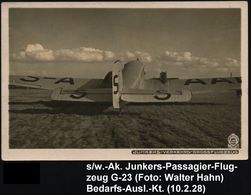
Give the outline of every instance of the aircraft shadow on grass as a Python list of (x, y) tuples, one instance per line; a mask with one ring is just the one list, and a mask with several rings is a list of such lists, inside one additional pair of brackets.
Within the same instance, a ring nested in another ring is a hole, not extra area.
[[(10, 109), (9, 112), (12, 113), (34, 114), (68, 114), (89, 115), (101, 115), (99, 114), (108, 115), (119, 115), (117, 114), (124, 115), (122, 114), (129, 115), (138, 115), (141, 113), (125, 111), (122, 109), (119, 111), (112, 108), (112, 104), (110, 103), (97, 103), (75, 102), (69, 102), (47, 101), (37, 101), (35, 102), (9, 102), (9, 105), (32, 105), (33, 107), (34, 108), (16, 109)], [(164, 105), (168, 105), (187, 106), (196, 105), (201, 106), (206, 105), (215, 106), (219, 105), (223, 105), (225, 104), (213, 103), (207, 103), (203, 102), (195, 103), (192, 102), (188, 103), (165, 103)], [(136, 106), (136, 107), (152, 105), (159, 105), (163, 106), (163, 103), (162, 104), (150, 103), (146, 103), (142, 104), (135, 104), (125, 105), (128, 106)], [(46, 108), (40, 108), (40, 106), (38, 106), (36, 109), (36, 105), (43, 105)]]

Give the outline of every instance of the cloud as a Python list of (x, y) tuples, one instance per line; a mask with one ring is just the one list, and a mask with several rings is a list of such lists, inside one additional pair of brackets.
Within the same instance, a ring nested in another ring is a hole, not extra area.
[(28, 44), (25, 51), (27, 52), (31, 52), (42, 51), (44, 50), (43, 46), (41, 44), (35, 43), (37, 44)]
[(11, 58), (17, 61), (28, 62), (112, 62), (117, 59), (120, 59), (125, 62), (138, 59), (142, 61), (146, 66), (145, 70), (151, 75), (157, 76), (160, 71), (167, 71), (175, 76), (182, 74), (185, 76), (190, 73), (195, 75), (200, 74), (207, 76), (216, 74), (221, 75), (225, 75), (231, 72), (235, 72), (237, 75), (240, 71), (240, 61), (236, 59), (228, 57), (226, 58), (212, 58), (195, 56), (189, 51), (180, 52), (167, 50), (162, 52), (159, 56), (153, 56), (149, 53), (141, 51), (130, 51), (130, 50), (119, 53), (117, 55), (112, 51), (107, 50), (103, 50), (95, 48), (86, 47), (59, 49), (50, 49), (43, 47), (41, 44), (37, 43), (35, 44), (28, 44), (25, 49), (19, 52), (11, 54)]
[(23, 51), (20, 51), (20, 52), (16, 54), (17, 53), (12, 54), (12, 58), (16, 60), (22, 60), (24, 61), (28, 59), (28, 60), (41, 61), (51, 61), (55, 59), (54, 55), (52, 50), (44, 49), (42, 45), (40, 44), (29, 44), (25, 47), (27, 48)]
[(167, 50), (158, 56), (152, 58), (151, 63), (146, 64), (146, 77), (149, 78), (155, 77), (159, 77), (159, 73), (162, 71), (167, 71), (169, 76), (185, 78), (196, 77), (205, 77), (224, 76), (228, 75), (232, 72), (235, 76), (240, 74), (240, 61), (236, 59), (227, 57), (228, 58), (212, 58), (196, 56), (192, 54), (192, 52), (187, 51), (183, 52), (171, 51)]
[(50, 50), (45, 49), (45, 50), (38, 51), (26, 52), (25, 55), (26, 58), (37, 61), (51, 61), (55, 59), (54, 54), (53, 56), (53, 52), (54, 51)]
[(152, 62), (152, 57), (149, 53), (140, 51), (126, 51), (124, 52), (120, 55), (120, 58), (125, 61), (132, 60), (136, 60), (137, 58), (143, 62), (144, 63), (148, 63)]
[(27, 45), (25, 50), (18, 53), (16, 53), (12, 54), (12, 58), (15, 60), (22, 61), (40, 61), (44, 62), (53, 61), (68, 61), (87, 62), (95, 62), (110, 61), (114, 60), (116, 56), (115, 55), (112, 51), (104, 51), (99, 49), (86, 47), (82, 47), (69, 49), (59, 49), (57, 50), (45, 49), (41, 44), (38, 43), (34, 44), (29, 44)]
[(227, 67), (235, 67), (239, 68), (240, 66), (240, 62), (238, 60), (231, 58), (225, 58), (224, 61), (224, 65)]
[(100, 62), (104, 60), (104, 55), (102, 50), (92, 48), (80, 47), (81, 48), (67, 49), (63, 49), (57, 50), (54, 52), (55, 58), (61, 61), (73, 61), (92, 62)]
[(152, 62), (152, 57), (149, 53), (140, 51), (128, 51), (121, 53), (117, 56), (113, 51), (103, 50), (95, 48), (83, 47), (67, 49), (61, 49), (53, 50), (44, 48), (41, 44), (37, 43), (35, 44), (28, 44), (24, 50), (17, 53), (13, 53), (11, 56), (13, 60), (22, 61), (29, 61), (33, 62), (34, 61), (47, 62), (51, 61), (60, 62), (64, 61), (77, 62), (94, 62), (113, 61), (117, 59), (120, 59), (125, 61), (134, 60), (138, 58), (144, 63), (148, 63)]
[(104, 51), (104, 59), (108, 61), (113, 60), (116, 58), (115, 52), (114, 54), (112, 51)]
[(196, 69), (200, 71), (207, 71), (210, 69), (214, 69), (221, 72), (229, 72), (234, 69), (240, 69), (240, 64), (239, 60), (231, 58), (225, 58), (221, 59), (217, 58), (218, 59), (202, 57), (195, 56), (194, 57), (192, 53), (188, 51), (182, 52), (169, 51), (165, 51), (160, 57), (156, 59), (157, 63), (160, 67), (172, 67), (189, 68)]

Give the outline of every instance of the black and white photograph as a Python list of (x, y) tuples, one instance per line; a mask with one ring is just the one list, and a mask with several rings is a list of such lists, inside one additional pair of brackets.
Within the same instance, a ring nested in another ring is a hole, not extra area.
[(2, 8), (2, 54), (2, 111), (4, 118), (2, 129), (2, 155), (5, 160), (75, 160), (94, 159), (98, 160), (117, 159), (141, 160), (168, 159), (186, 160), (195, 159), (219, 159), (223, 160), (236, 159), (248, 159), (248, 103), (247, 8), (246, 4), (235, 2), (173, 3), (134, 3), (107, 3), (103, 4), (87, 3), (21, 3), (5, 4)]

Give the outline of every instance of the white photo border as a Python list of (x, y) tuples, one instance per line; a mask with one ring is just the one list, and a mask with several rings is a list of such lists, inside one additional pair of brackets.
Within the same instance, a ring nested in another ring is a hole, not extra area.
[[(2, 146), (2, 159), (12, 161), (25, 160), (29, 161), (54, 160), (62, 160), (66, 161), (79, 160), (244, 160), (248, 159), (248, 76), (248, 9), (247, 2), (243, 1), (231, 1), (209, 2), (202, 1), (204, 2), (70, 2), (29, 2), (2, 3), (2, 54), (2, 96), (1, 100), (2, 106)], [(8, 86), (9, 78), (9, 25), (8, 21), (9, 13), (9, 8), (92, 8), (129, 8), (133, 9), (138, 8), (149, 8), (153, 9), (160, 8), (224, 8), (241, 8), (241, 72), (242, 82), (241, 115), (241, 143), (242, 147), (232, 151), (238, 151), (237, 154), (220, 154), (216, 151), (230, 151), (230, 149), (224, 149), (220, 148), (212, 149), (200, 149), (194, 148), (182, 149), (178, 148), (166, 149), (161, 148), (137, 149), (129, 148), (131, 149), (9, 149), (9, 92)], [(185, 151), (184, 154), (161, 154), (157, 153), (149, 154), (132, 154), (134, 150), (141, 151), (176, 151), (180, 152)], [(186, 154), (186, 151), (197, 151), (199, 154)], [(204, 153), (204, 152), (208, 151), (213, 154)]]

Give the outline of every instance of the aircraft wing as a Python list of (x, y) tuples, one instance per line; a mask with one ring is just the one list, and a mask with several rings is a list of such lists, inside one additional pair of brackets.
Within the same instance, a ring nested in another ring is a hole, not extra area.
[[(35, 88), (42, 88), (42, 87), (40, 83), (37, 84), (35, 81), (34, 79), (34, 81), (30, 80), (27, 80), (23, 77), (17, 76), (11, 76), (9, 81), (9, 85), (18, 86), (26, 87)], [(31, 77), (30, 77), (31, 79), (33, 78)], [(33, 83), (34, 82), (36, 83)]]
[(52, 100), (63, 101), (69, 101), (88, 102), (112, 102), (112, 89), (110, 88), (98, 88), (94, 89), (76, 90), (65, 90), (62, 88), (57, 88), (52, 92), (51, 97)]
[(142, 103), (150, 103), (177, 102), (183, 102), (190, 101), (192, 97), (191, 91), (189, 90), (174, 91), (160, 90), (154, 91), (156, 90), (151, 90), (133, 89), (129, 89), (127, 90), (123, 90), (121, 94), (121, 98), (122, 100), (127, 102)]
[(63, 101), (71, 101), (94, 102), (112, 102), (112, 88), (108, 88), (106, 84), (103, 79), (83, 79), (67, 77), (62, 78), (50, 77), (28, 76), (10, 76), (9, 84), (11, 85), (42, 89), (52, 90), (51, 97), (52, 100)]
[(103, 79), (85, 79), (68, 77), (64, 77), (60, 78), (56, 77), (51, 77), (31, 76), (10, 76), (9, 80), (9, 84), (11, 85), (27, 87), (45, 89), (52, 90), (58, 88), (70, 89), (87, 88), (97, 88), (101, 86), (103, 81)]

